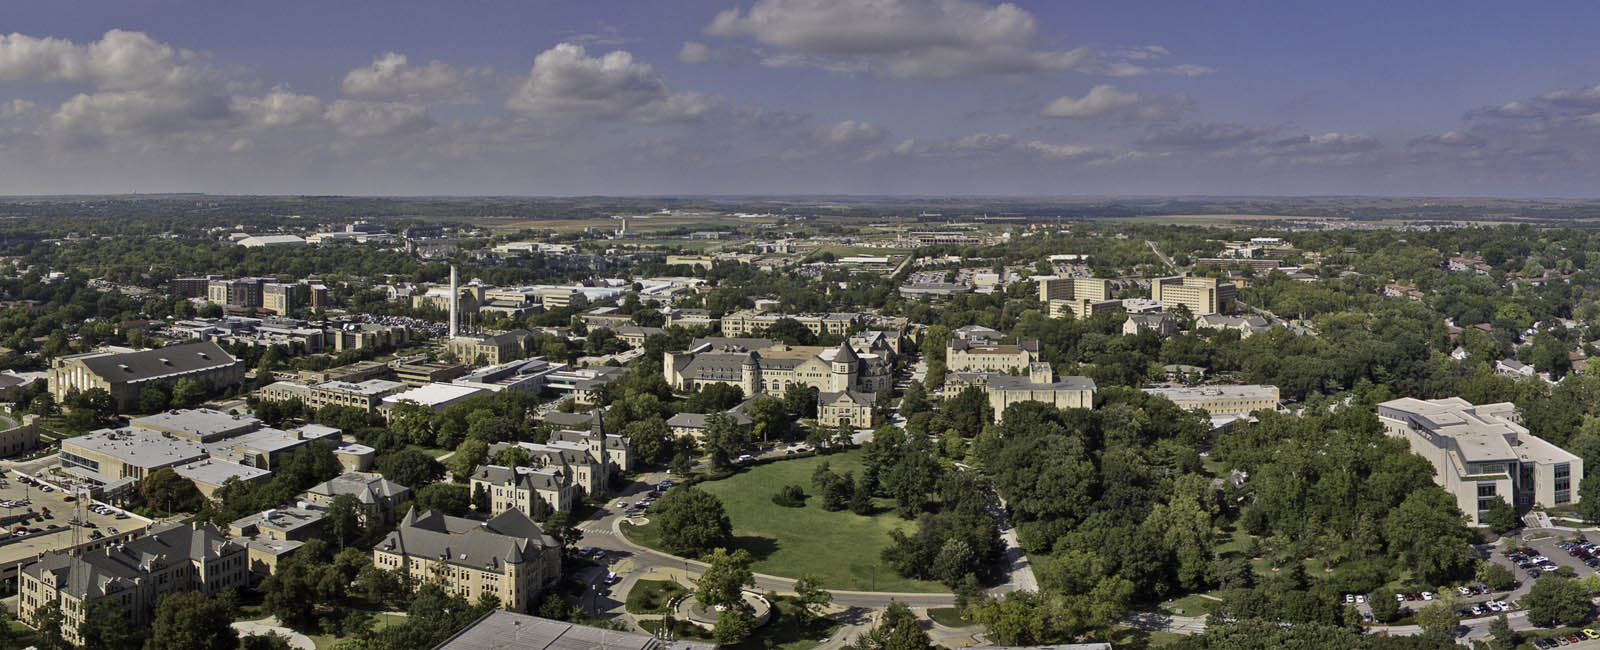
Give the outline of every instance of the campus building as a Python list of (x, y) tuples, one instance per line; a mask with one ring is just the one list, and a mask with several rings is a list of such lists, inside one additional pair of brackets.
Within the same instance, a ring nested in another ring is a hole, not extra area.
[(988, 399), (996, 422), (1002, 419), (1006, 408), (1013, 404), (1030, 401), (1038, 401), (1061, 409), (1072, 408), (1093, 409), (1096, 383), (1088, 377), (1074, 376), (1055, 378), (1051, 364), (1040, 362), (1029, 364), (1026, 375), (1012, 375), (1006, 372), (986, 371), (949, 372), (946, 376), (944, 394), (953, 395), (974, 385), (983, 390)]
[(1151, 280), (1151, 299), (1161, 302), (1163, 309), (1170, 311), (1180, 304), (1186, 306), (1191, 314), (1196, 315), (1231, 312), (1234, 308), (1237, 292), (1236, 286), (1218, 279), (1192, 276), (1174, 276)]
[(562, 548), (521, 510), (509, 509), (484, 522), (425, 511), (420, 513), (413, 507), (404, 516), (397, 529), (386, 536), (373, 549), (374, 562), (379, 569), (404, 571), (414, 585), (437, 584), (450, 594), (475, 602), (485, 593), (497, 597), (502, 608), (511, 611), (526, 611), (539, 600), (545, 589), (553, 586), (560, 578)]
[(1277, 410), (1280, 398), (1279, 388), (1271, 385), (1207, 385), (1201, 386), (1158, 387), (1143, 389), (1146, 393), (1167, 398), (1184, 410), (1203, 409), (1211, 416), (1244, 415), (1260, 410)]
[(1026, 371), (1032, 363), (1038, 362), (1038, 340), (1026, 340), (1013, 344), (983, 343), (973, 343), (966, 339), (953, 338), (947, 343), (945, 364), (948, 371), (1000, 372)]
[(782, 314), (756, 309), (747, 309), (734, 312), (723, 316), (720, 323), (723, 336), (736, 337), (748, 335), (759, 329), (769, 328), (781, 319), (793, 319), (808, 328), (812, 333), (820, 336), (824, 334), (843, 335), (847, 334), (853, 326), (863, 321), (862, 315), (857, 313), (799, 314)]
[(459, 336), (446, 341), (445, 350), (459, 361), (471, 365), (496, 365), (524, 358), (527, 344), (532, 337), (532, 331), (518, 329), (498, 334), (481, 336)]
[(822, 426), (852, 428), (871, 428), (877, 425), (874, 395), (850, 390), (819, 393), (818, 406), (818, 421)]
[(1494, 499), (1503, 498), (1520, 510), (1536, 506), (1550, 507), (1574, 505), (1579, 499), (1577, 485), (1583, 474), (1583, 459), (1530, 433), (1522, 424), (1514, 403), (1474, 405), (1459, 397), (1430, 400), (1403, 398), (1378, 404), (1378, 417), (1389, 435), (1407, 440), (1413, 453), (1428, 459), (1435, 467), (1434, 481), (1456, 497), (1457, 504), (1473, 525), (1480, 525)]
[(1058, 318), (1068, 313), (1079, 319), (1085, 318), (1099, 312), (1116, 310), (1122, 307), (1121, 302), (1112, 298), (1110, 280), (1095, 278), (1079, 278), (1045, 277), (1039, 279), (1039, 300), (1047, 305), (1049, 317)]
[(78, 555), (60, 551), (46, 553), (20, 572), (18, 614), (20, 620), (31, 621), (35, 611), (51, 602), (59, 603), (62, 615), (61, 632), (64, 638), (75, 645), (83, 645), (78, 626), (97, 603), (106, 602), (121, 611), (130, 625), (149, 626), (159, 597), (173, 592), (197, 591), (210, 596), (231, 589), (245, 589), (250, 583), (245, 544), (229, 539), (213, 526), (175, 524), (152, 527), (146, 535)]
[[(569, 504), (575, 499), (606, 492), (612, 476), (632, 468), (633, 453), (628, 438), (605, 432), (602, 413), (595, 411), (585, 423), (566, 426), (551, 433), (546, 443), (519, 442), (515, 443), (497, 443), (490, 446), (488, 455), (492, 458), (509, 447), (517, 447), (527, 453), (528, 459), (524, 465), (533, 469), (554, 471), (555, 489), (569, 491), (565, 496), (549, 501), (554, 508), (558, 503)], [(482, 482), (488, 487), (509, 486), (518, 476), (497, 473), (492, 475), (474, 476), (472, 480), (474, 490)]]
[(312, 487), (301, 495), (309, 502), (327, 508), (337, 496), (352, 495), (361, 506), (367, 521), (378, 520), (385, 522), (393, 521), (411, 500), (412, 496), (408, 487), (390, 481), (375, 473), (349, 472)]
[(724, 383), (740, 386), (747, 397), (762, 393), (781, 396), (789, 386), (797, 384), (816, 388), (823, 392), (855, 391), (874, 394), (892, 388), (892, 362), (888, 356), (858, 351), (845, 342), (836, 347), (814, 346), (792, 346), (764, 339), (700, 339), (688, 351), (679, 353), (668, 352), (664, 356), (663, 372), (668, 383), (676, 389), (695, 390), (712, 383)]
[(68, 393), (100, 388), (108, 391), (118, 412), (132, 410), (137, 402), (139, 391), (145, 386), (160, 382), (172, 385), (183, 378), (215, 387), (230, 386), (242, 382), (244, 366), (211, 341), (130, 352), (100, 352), (62, 357), (55, 360), (47, 378), (49, 391), (58, 403), (64, 401)]

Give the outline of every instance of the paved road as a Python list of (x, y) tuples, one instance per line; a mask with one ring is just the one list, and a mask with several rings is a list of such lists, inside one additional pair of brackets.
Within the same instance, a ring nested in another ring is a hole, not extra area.
[(1161, 260), (1164, 264), (1170, 268), (1176, 269), (1177, 267), (1176, 263), (1169, 257), (1162, 252), (1154, 241), (1147, 240), (1146, 243), (1150, 248)]

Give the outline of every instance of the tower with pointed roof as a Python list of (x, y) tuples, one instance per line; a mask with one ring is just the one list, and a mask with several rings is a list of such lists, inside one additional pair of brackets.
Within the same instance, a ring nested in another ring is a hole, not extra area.
[(830, 363), (831, 372), (830, 391), (837, 392), (854, 389), (854, 379), (857, 373), (860, 361), (859, 357), (848, 344), (848, 342), (842, 342)]

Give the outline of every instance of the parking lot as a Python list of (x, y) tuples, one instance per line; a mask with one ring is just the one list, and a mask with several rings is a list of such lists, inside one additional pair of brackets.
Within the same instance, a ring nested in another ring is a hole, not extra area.
[(0, 522), (5, 522), (0, 538), (0, 578), (14, 578), (19, 564), (46, 552), (90, 544), (143, 529), (150, 523), (141, 517), (109, 508), (102, 512), (91, 511), (94, 503), (70, 494), (59, 486), (50, 484), (31, 477), (24, 481), (23, 469), (39, 472), (37, 463), (12, 465), (0, 475)]

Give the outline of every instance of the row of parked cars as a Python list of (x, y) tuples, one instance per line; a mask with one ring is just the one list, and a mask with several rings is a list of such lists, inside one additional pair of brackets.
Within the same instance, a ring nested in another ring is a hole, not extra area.
[(1586, 640), (1600, 639), (1600, 632), (1593, 629), (1585, 629), (1580, 632), (1550, 638), (1534, 640), (1532, 644), (1539, 650), (1547, 650), (1580, 642)]
[(1600, 569), (1600, 547), (1591, 542), (1585, 541), (1578, 542), (1565, 542), (1557, 546), (1568, 552), (1569, 556), (1579, 559), (1592, 569)]
[(1546, 556), (1531, 548), (1524, 548), (1505, 551), (1505, 557), (1519, 568), (1524, 570), (1530, 578), (1536, 579), (1545, 573), (1557, 571), (1559, 567)]

